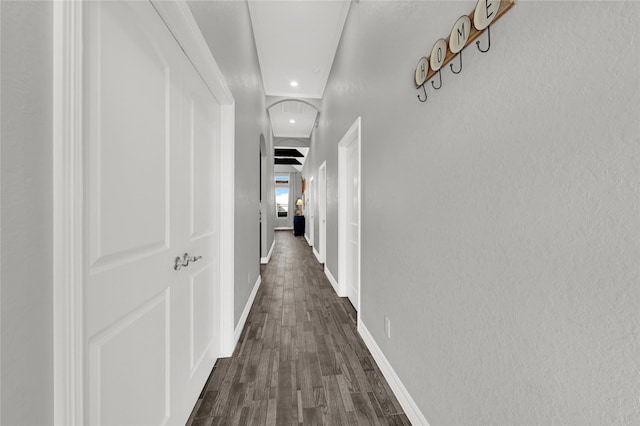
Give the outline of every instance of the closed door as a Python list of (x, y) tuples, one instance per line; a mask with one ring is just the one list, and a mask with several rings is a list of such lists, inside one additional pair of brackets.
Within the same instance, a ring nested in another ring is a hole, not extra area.
[[(219, 288), (217, 277), (216, 220), (219, 209), (219, 195), (215, 193), (218, 177), (214, 167), (219, 139), (219, 105), (186, 57), (151, 4), (147, 2), (107, 2), (86, 2), (85, 31), (86, 172), (85, 193), (86, 216), (85, 315), (84, 328), (87, 359), (88, 422), (95, 424), (133, 425), (184, 424), (219, 352), (219, 321), (215, 302)], [(175, 258), (186, 253), (198, 260), (176, 270)]]
[(318, 178), (317, 197), (319, 228), (319, 253), (320, 259), (318, 260), (322, 263), (326, 263), (326, 161), (319, 168)]
[(307, 225), (308, 234), (309, 238), (309, 243), (312, 247), (314, 245), (315, 223), (315, 182), (312, 176), (309, 181), (309, 195), (306, 202), (308, 206), (306, 206), (309, 217), (309, 222)]
[(346, 223), (346, 273), (347, 295), (353, 306), (359, 311), (359, 295), (360, 235), (360, 200), (359, 194), (360, 188), (359, 175), (359, 148), (356, 138), (346, 148)]

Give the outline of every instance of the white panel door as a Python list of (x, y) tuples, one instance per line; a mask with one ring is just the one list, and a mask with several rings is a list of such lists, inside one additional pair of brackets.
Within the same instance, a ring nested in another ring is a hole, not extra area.
[[(87, 420), (90, 424), (121, 425), (184, 424), (219, 351), (217, 310), (213, 309), (218, 286), (215, 280), (217, 264), (214, 246), (218, 210), (214, 162), (219, 134), (219, 106), (189, 62), (150, 2), (105, 2), (86, 2), (85, 29), (86, 176), (85, 189), (87, 251), (84, 330), (87, 359)], [(175, 258), (185, 253), (203, 258), (179, 270), (174, 270)]]
[(309, 212), (309, 216), (308, 230), (309, 242), (312, 247), (315, 243), (314, 237), (315, 239), (315, 207), (316, 203), (315, 198), (316, 195), (315, 190), (315, 184), (314, 177), (311, 177), (309, 181), (309, 194), (307, 202), (307, 211)]
[(360, 216), (359, 193), (360, 189), (359, 174), (359, 148), (356, 138), (346, 148), (346, 212), (346, 229), (347, 233), (346, 238), (346, 263), (347, 295), (353, 306), (359, 311), (359, 269), (360, 261), (359, 257), (360, 249)]
[(326, 264), (326, 162), (322, 162), (324, 163), (319, 167), (317, 193), (317, 199), (319, 226), (319, 261)]
[[(220, 177), (215, 165), (219, 157), (220, 139), (220, 105), (187, 58), (183, 54), (181, 73), (181, 141), (180, 152), (186, 162), (175, 171), (172, 183), (179, 204), (174, 207), (182, 221), (184, 228), (172, 243), (177, 248), (182, 249), (192, 257), (201, 258), (180, 271), (185, 280), (180, 283), (182, 300), (175, 302), (181, 314), (174, 323), (176, 354), (187, 356), (176, 364), (175, 380), (187, 379), (181, 395), (185, 400), (184, 404), (192, 409), (220, 352), (220, 338), (219, 311), (212, 309), (220, 299), (218, 249), (219, 197), (218, 190)], [(186, 352), (178, 349), (187, 348)]]

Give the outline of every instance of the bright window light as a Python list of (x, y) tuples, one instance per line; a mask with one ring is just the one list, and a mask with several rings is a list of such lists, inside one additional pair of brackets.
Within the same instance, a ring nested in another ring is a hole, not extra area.
[(291, 87), (296, 87), (298, 86), (298, 82), (294, 81), (291, 81), (290, 84)]

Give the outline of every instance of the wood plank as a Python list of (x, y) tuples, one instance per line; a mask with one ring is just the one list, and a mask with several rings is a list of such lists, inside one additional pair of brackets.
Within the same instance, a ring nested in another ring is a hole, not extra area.
[(293, 396), (297, 393), (292, 382), (292, 363), (288, 360), (281, 360), (279, 366), (278, 395), (277, 401), (276, 422), (278, 425), (285, 424), (297, 423), (297, 397)]
[(370, 402), (369, 397), (358, 392), (356, 393), (352, 393), (351, 396), (356, 413), (357, 421), (359, 425), (376, 426), (381, 424), (377, 415)]
[(324, 424), (322, 421), (322, 416), (321, 412), (319, 408), (303, 408), (303, 412), (304, 424), (306, 426), (319, 426)]
[(270, 381), (270, 368), (273, 360), (271, 348), (267, 348), (262, 350), (261, 356), (257, 367), (255, 379), (255, 390), (254, 399), (259, 400), (265, 400), (269, 399)]
[(204, 397), (201, 402), (197, 411), (196, 418), (209, 417), (213, 415), (214, 404), (216, 399), (218, 395), (218, 391), (206, 391)]
[(345, 409), (343, 403), (337, 379), (335, 375), (322, 377), (324, 387), (327, 406), (327, 411), (325, 419), (325, 424), (332, 425), (344, 425), (348, 423)]
[(297, 389), (300, 392), (299, 409), (306, 408), (315, 407), (315, 403), (311, 373), (311, 366), (308, 352), (300, 355), (296, 361)]

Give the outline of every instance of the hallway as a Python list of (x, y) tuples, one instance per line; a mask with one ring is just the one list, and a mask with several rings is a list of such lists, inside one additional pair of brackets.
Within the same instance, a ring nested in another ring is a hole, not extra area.
[(238, 424), (249, 425), (406, 425), (410, 423), (356, 330), (356, 313), (347, 298), (339, 298), (324, 275), (322, 265), (317, 262), (303, 237), (294, 237), (291, 231), (277, 231), (273, 255), (269, 264), (261, 267), (262, 282), (238, 344), (232, 357), (218, 360), (205, 388), (195, 407), (188, 424), (193, 426)]

